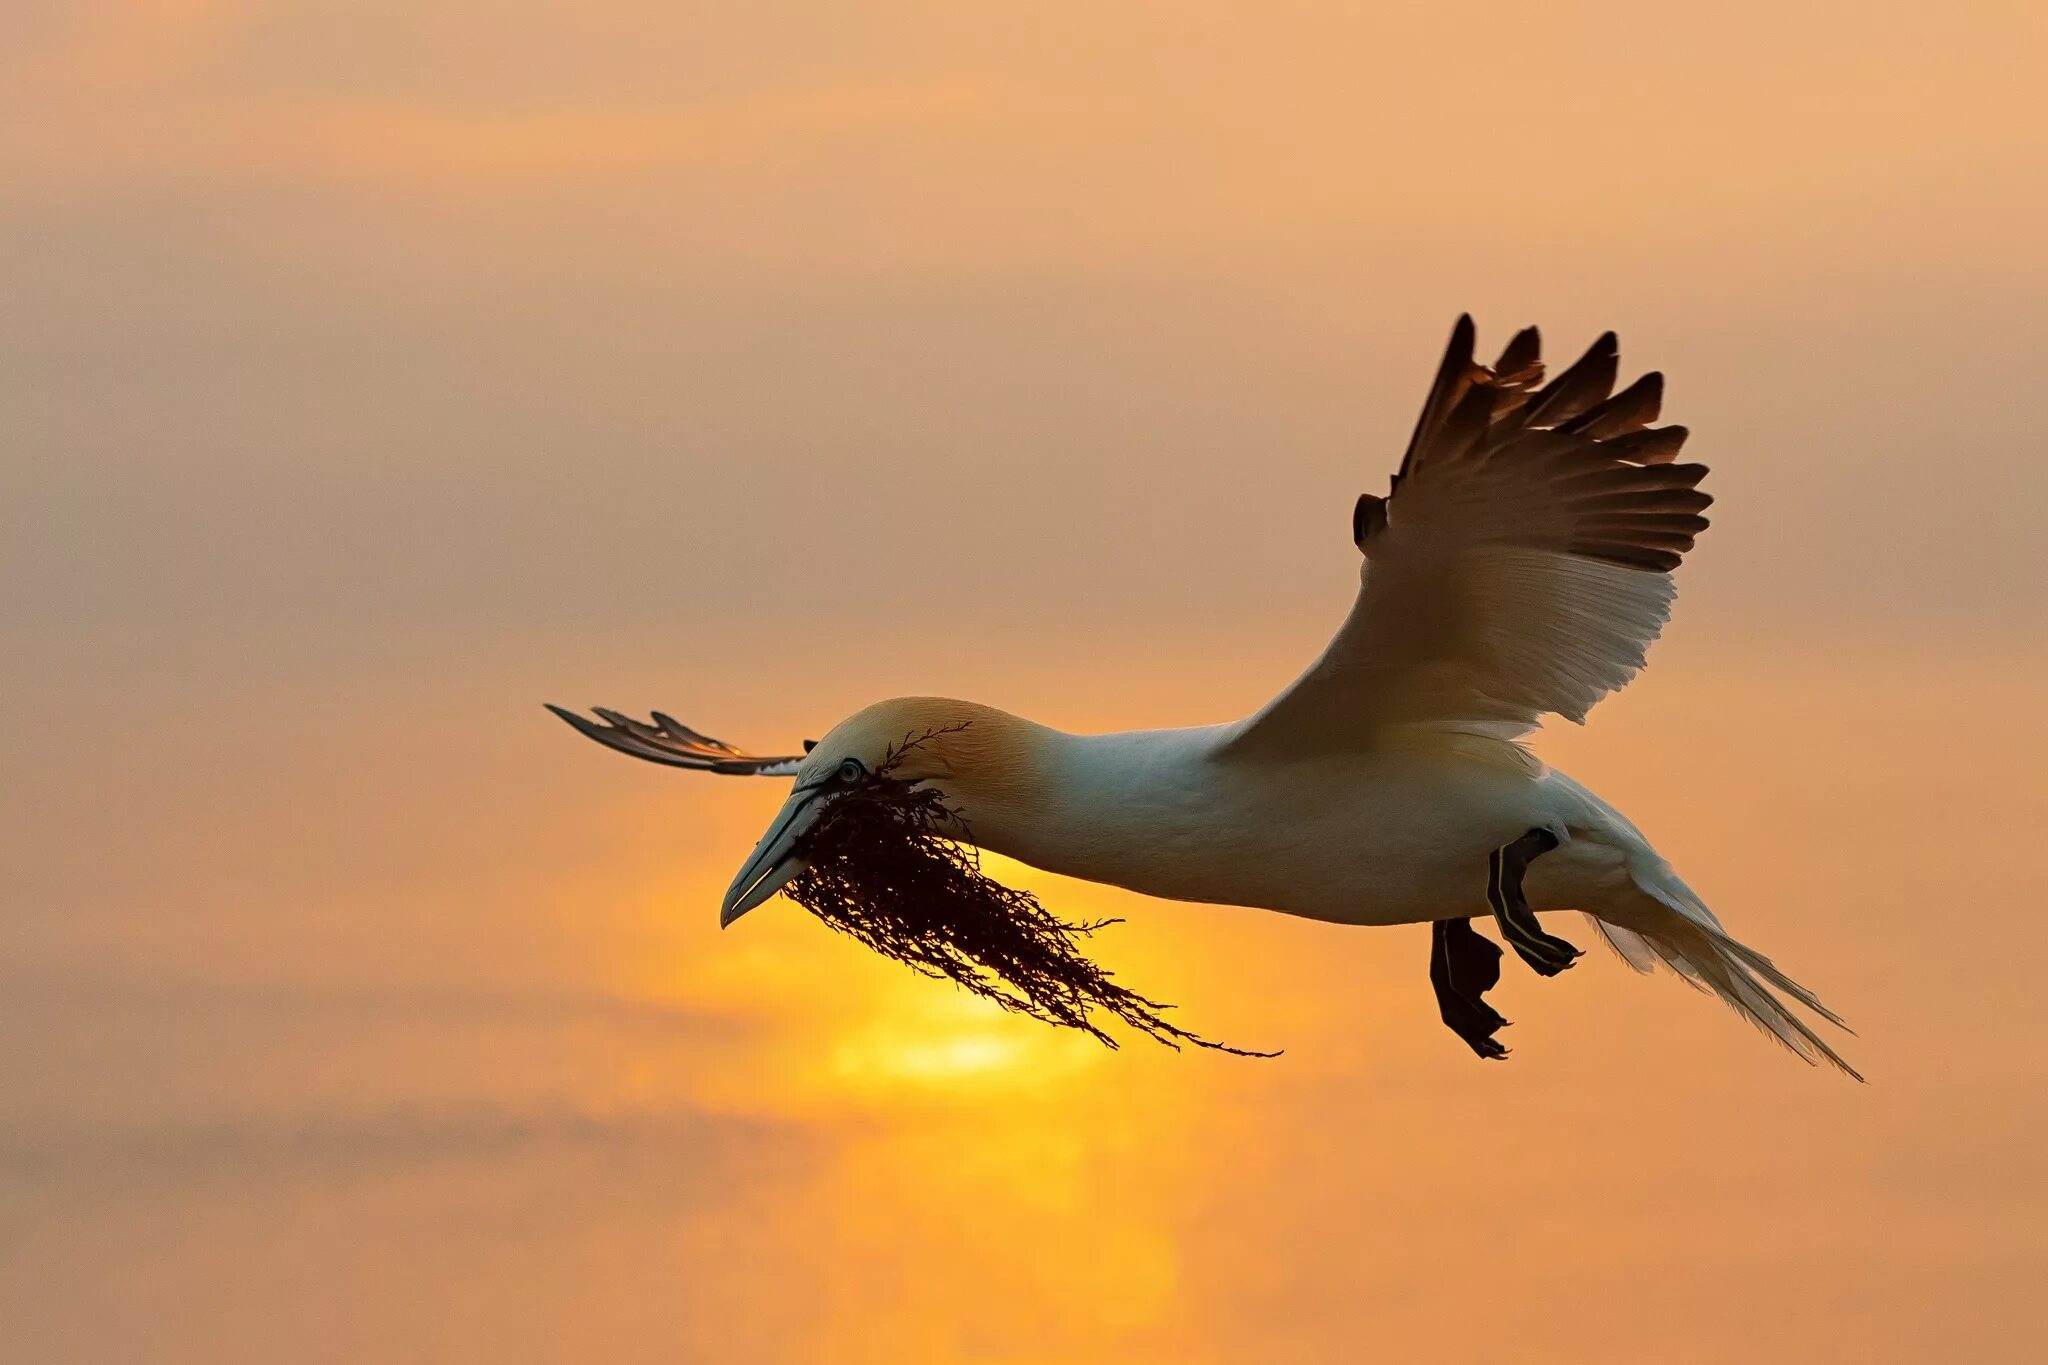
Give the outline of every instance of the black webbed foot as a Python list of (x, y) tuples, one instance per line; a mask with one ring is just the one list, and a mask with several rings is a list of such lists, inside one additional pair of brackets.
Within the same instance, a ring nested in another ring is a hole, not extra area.
[(1482, 999), (1483, 993), (1499, 983), (1502, 950), (1473, 930), (1468, 919), (1436, 921), (1433, 925), (1430, 975), (1444, 1023), (1484, 1059), (1504, 1059), (1510, 1051), (1492, 1036), (1509, 1022)]
[(1554, 976), (1569, 968), (1582, 951), (1567, 941), (1544, 932), (1521, 890), (1523, 877), (1531, 860), (1558, 847), (1557, 837), (1546, 830), (1534, 829), (1489, 854), (1487, 895), (1504, 939), (1531, 968), (1545, 977)]

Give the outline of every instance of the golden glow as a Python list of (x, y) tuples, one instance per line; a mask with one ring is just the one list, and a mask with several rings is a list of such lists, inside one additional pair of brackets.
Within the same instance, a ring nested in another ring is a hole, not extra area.
[[(841, 1082), (873, 1094), (897, 1086), (943, 1088), (957, 1095), (964, 1087), (1038, 1087), (1082, 1068), (1093, 1056), (1072, 1039), (1022, 1036), (993, 1028), (991, 1019), (955, 1022), (926, 1017), (909, 1026), (879, 1026), (835, 1041), (831, 1050), (831, 1071)], [(992, 1004), (964, 999), (977, 1015), (997, 1010)]]

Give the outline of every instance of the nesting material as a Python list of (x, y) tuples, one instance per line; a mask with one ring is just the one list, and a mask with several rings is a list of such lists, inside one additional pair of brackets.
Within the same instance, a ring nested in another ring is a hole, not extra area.
[(940, 792), (890, 775), (904, 753), (934, 736), (908, 739), (866, 784), (835, 799), (804, 842), (810, 866), (783, 889), (785, 894), (835, 929), (927, 976), (946, 979), (1005, 1008), (1059, 1026), (1082, 1030), (1113, 1049), (1119, 1044), (1095, 1020), (1099, 1010), (1173, 1048), (1186, 1044), (1243, 1056), (1274, 1056), (1212, 1041), (1166, 1021), (1161, 1012), (1173, 1007), (1127, 990), (1081, 951), (1078, 941), (1117, 921), (1069, 922), (1050, 913), (1033, 894), (1002, 885), (981, 871), (975, 849), (957, 840), (962, 828)]

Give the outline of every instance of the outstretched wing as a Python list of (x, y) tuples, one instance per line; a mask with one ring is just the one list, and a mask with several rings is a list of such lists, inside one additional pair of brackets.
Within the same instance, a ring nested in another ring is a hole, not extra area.
[(764, 756), (750, 755), (732, 746), (689, 729), (662, 712), (653, 712), (651, 725), (601, 707), (591, 708), (603, 724), (549, 703), (547, 709), (586, 736), (619, 752), (664, 765), (731, 775), (794, 776), (803, 762), (803, 755)]
[(1618, 354), (1614, 334), (1604, 334), (1581, 359), (1544, 386), (1538, 332), (1520, 332), (1490, 369), (1473, 360), (1474, 331), (1470, 317), (1461, 317), (1388, 497), (1361, 496), (1354, 514), (1354, 539), (1365, 557), (1360, 591), (1350, 614), (1320, 659), (1293, 685), (1248, 722), (1237, 743), (1311, 750), (1375, 743), (1406, 726), (1513, 738), (1552, 712), (1576, 721), (1644, 666), (1644, 652), (1665, 625), (1675, 590), (1670, 574), (1705, 525), (1704, 465), (1673, 463), (1687, 433), (1683, 426), (1652, 427), (1661, 406), (1662, 377), (1654, 372), (1615, 394)]

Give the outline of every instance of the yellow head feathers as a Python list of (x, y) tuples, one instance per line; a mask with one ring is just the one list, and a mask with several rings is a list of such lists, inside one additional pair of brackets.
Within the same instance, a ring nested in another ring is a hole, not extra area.
[(824, 776), (851, 758), (877, 773), (893, 760), (893, 777), (987, 790), (1014, 787), (1036, 770), (1040, 727), (1001, 710), (976, 703), (933, 697), (906, 697), (882, 701), (864, 708), (832, 729), (811, 752), (798, 779), (799, 784)]

